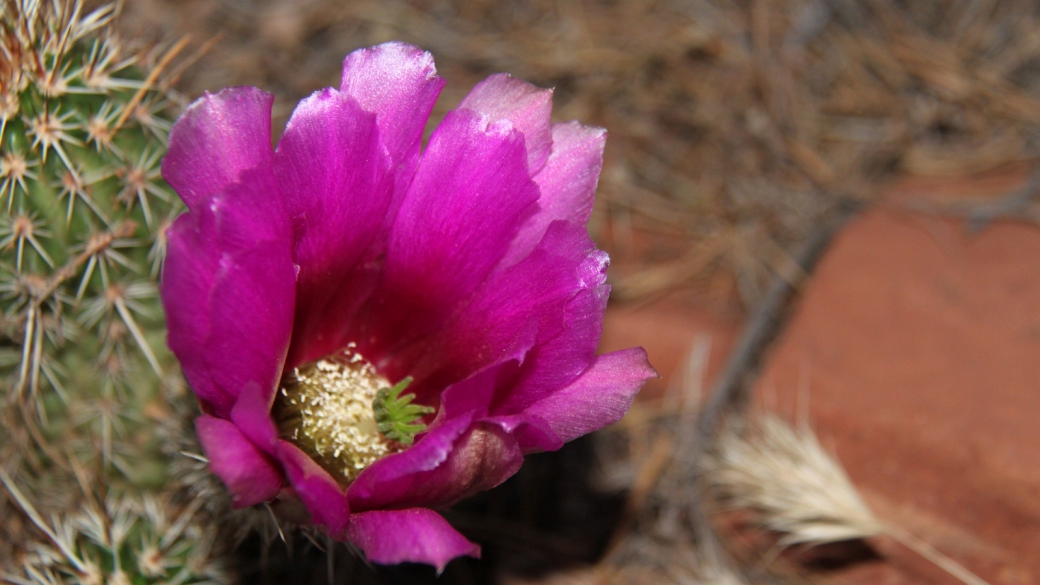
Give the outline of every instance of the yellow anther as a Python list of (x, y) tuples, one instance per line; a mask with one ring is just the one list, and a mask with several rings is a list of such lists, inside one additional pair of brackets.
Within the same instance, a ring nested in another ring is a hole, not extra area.
[(349, 349), (297, 368), (285, 376), (276, 399), (273, 413), (282, 437), (301, 448), (340, 482), (347, 483), (352, 481), (367, 467), (383, 456), (403, 449), (399, 443), (387, 439), (380, 434), (373, 412), (373, 401), (379, 389), (392, 386), (360, 355)]

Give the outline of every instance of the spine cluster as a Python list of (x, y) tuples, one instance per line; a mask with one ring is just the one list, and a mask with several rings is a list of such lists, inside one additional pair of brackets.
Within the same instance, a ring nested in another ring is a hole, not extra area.
[(163, 51), (129, 51), (109, 31), (113, 5), (86, 12), (80, 0), (0, 0), (0, 382), (4, 398), (0, 403), (0, 543), (0, 567), (24, 567), (24, 571), (0, 576), (15, 583), (201, 583), (211, 579), (204, 537), (192, 511), (154, 495), (166, 483), (166, 465), (153, 429), (170, 413), (169, 400), (187, 400), (173, 361), (164, 347), (165, 329), (156, 289), (166, 247), (165, 231), (183, 205), (161, 177), (160, 166), (176, 101), (166, 85), (178, 74), (172, 62), (184, 42)]

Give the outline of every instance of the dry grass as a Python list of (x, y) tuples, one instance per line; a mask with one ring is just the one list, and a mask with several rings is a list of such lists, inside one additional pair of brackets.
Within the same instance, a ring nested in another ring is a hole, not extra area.
[[(711, 345), (709, 338), (696, 339), (687, 357), (683, 373), (659, 405), (636, 405), (631, 413), (601, 439), (607, 486), (629, 485), (627, 513), (607, 555), (593, 571), (581, 573), (588, 583), (600, 585), (627, 585), (631, 583), (735, 583), (756, 582), (765, 575), (782, 582), (797, 578), (788, 564), (772, 565), (779, 555), (792, 546), (812, 547), (836, 542), (888, 537), (907, 547), (967, 585), (986, 585), (985, 581), (926, 542), (894, 524), (878, 518), (867, 505), (839, 462), (823, 447), (806, 420), (796, 427), (769, 412), (733, 417), (707, 445), (699, 446), (690, 431), (694, 426)], [(720, 512), (745, 510), (764, 533), (740, 545), (716, 530)]]
[(712, 449), (702, 459), (702, 469), (706, 483), (715, 497), (724, 507), (754, 510), (761, 526), (781, 536), (760, 563), (767, 566), (785, 548), (799, 544), (811, 546), (887, 535), (919, 554), (967, 585), (987, 585), (985, 581), (925, 542), (899, 527), (879, 520), (867, 506), (840, 465), (820, 444), (811, 428), (806, 423), (795, 429), (776, 415), (765, 413), (746, 420), (744, 428), (732, 425), (724, 430)]
[(291, 5), (268, 1), (191, 0), (182, 3), (142, 0), (126, 5), (122, 27), (173, 38), (190, 31), (198, 40), (225, 35), (204, 61), (186, 73), (180, 86), (188, 95), (233, 84), (257, 85), (276, 92), (276, 127), (283, 123), (297, 100), (321, 86), (337, 84), (341, 57), (357, 47), (398, 38), (431, 49), (449, 83), (432, 122), (457, 103), (472, 84), (491, 72), (506, 71), (555, 90), (555, 116), (607, 127), (610, 137), (594, 228), (601, 243), (614, 253), (617, 296), (642, 297), (690, 285), (711, 296), (757, 306), (769, 277), (790, 270), (789, 253), (840, 199), (870, 199), (883, 183), (899, 173), (944, 174), (984, 170), (1037, 155), (1037, 129), (1040, 122), (1040, 6), (1014, 0), (954, 0), (859, 3), (830, 0), (565, 1), (393, 0), (342, 2), (302, 0)]
[(707, 480), (715, 494), (727, 507), (752, 509), (760, 512), (763, 526), (782, 535), (778, 544), (782, 547), (804, 543), (817, 544), (867, 538), (884, 534), (887, 530), (866, 505), (842, 468), (822, 447), (811, 430), (804, 426), (796, 430), (774, 414), (764, 414), (752, 420), (743, 433), (731, 428), (724, 431), (713, 450), (706, 455), (702, 465)]

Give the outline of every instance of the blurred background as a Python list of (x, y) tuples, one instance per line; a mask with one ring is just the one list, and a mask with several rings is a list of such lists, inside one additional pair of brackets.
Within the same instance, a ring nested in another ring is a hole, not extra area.
[[(338, 85), (341, 60), (354, 49), (394, 39), (414, 43), (432, 52), (447, 82), (428, 130), (484, 76), (503, 71), (555, 91), (553, 118), (606, 127), (610, 135), (590, 233), (611, 255), (613, 293), (602, 350), (644, 345), (663, 378), (647, 386), (630, 415), (613, 429), (529, 461), (514, 480), (447, 513), (449, 520), (485, 547), (483, 561), (454, 561), (440, 583), (716, 583), (720, 582), (957, 583), (921, 551), (939, 551), (991, 584), (1040, 583), (1040, 264), (1035, 164), (1040, 138), (1040, 6), (1031, 0), (532, 0), (293, 0), (131, 0), (124, 3), (117, 27), (124, 37), (163, 46), (190, 34), (187, 52), (199, 55), (173, 85), (185, 100), (230, 85), (254, 85), (274, 93), (276, 134), (301, 98), (322, 87)], [(824, 452), (842, 461), (857, 491), (886, 529), (851, 531), (793, 546), (763, 510), (736, 511), (734, 493), (694, 478), (703, 466), (692, 430), (713, 386), (730, 397), (728, 410), (749, 419), (770, 413), (814, 428)], [(251, 536), (236, 552), (239, 579), (254, 583), (419, 583), (434, 577), (422, 568), (369, 569), (343, 549), (327, 555), (321, 542), (300, 541), (292, 549)]]

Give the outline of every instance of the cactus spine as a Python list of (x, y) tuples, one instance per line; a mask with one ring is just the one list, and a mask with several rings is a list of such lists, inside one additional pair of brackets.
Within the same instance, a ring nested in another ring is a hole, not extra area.
[(190, 510), (178, 510), (150, 494), (163, 485), (165, 469), (153, 428), (169, 409), (167, 401), (184, 395), (175, 366), (164, 346), (165, 329), (155, 287), (165, 250), (165, 231), (182, 204), (160, 177), (160, 160), (165, 151), (172, 98), (160, 81), (183, 42), (153, 60), (145, 54), (128, 52), (107, 29), (117, 10), (111, 4), (87, 13), (80, 0), (0, 0), (0, 319), (0, 380), (4, 396), (0, 426), (0, 543), (0, 566), (26, 566), (24, 573), (2, 575), (14, 583), (198, 583), (207, 580), (206, 537)]

